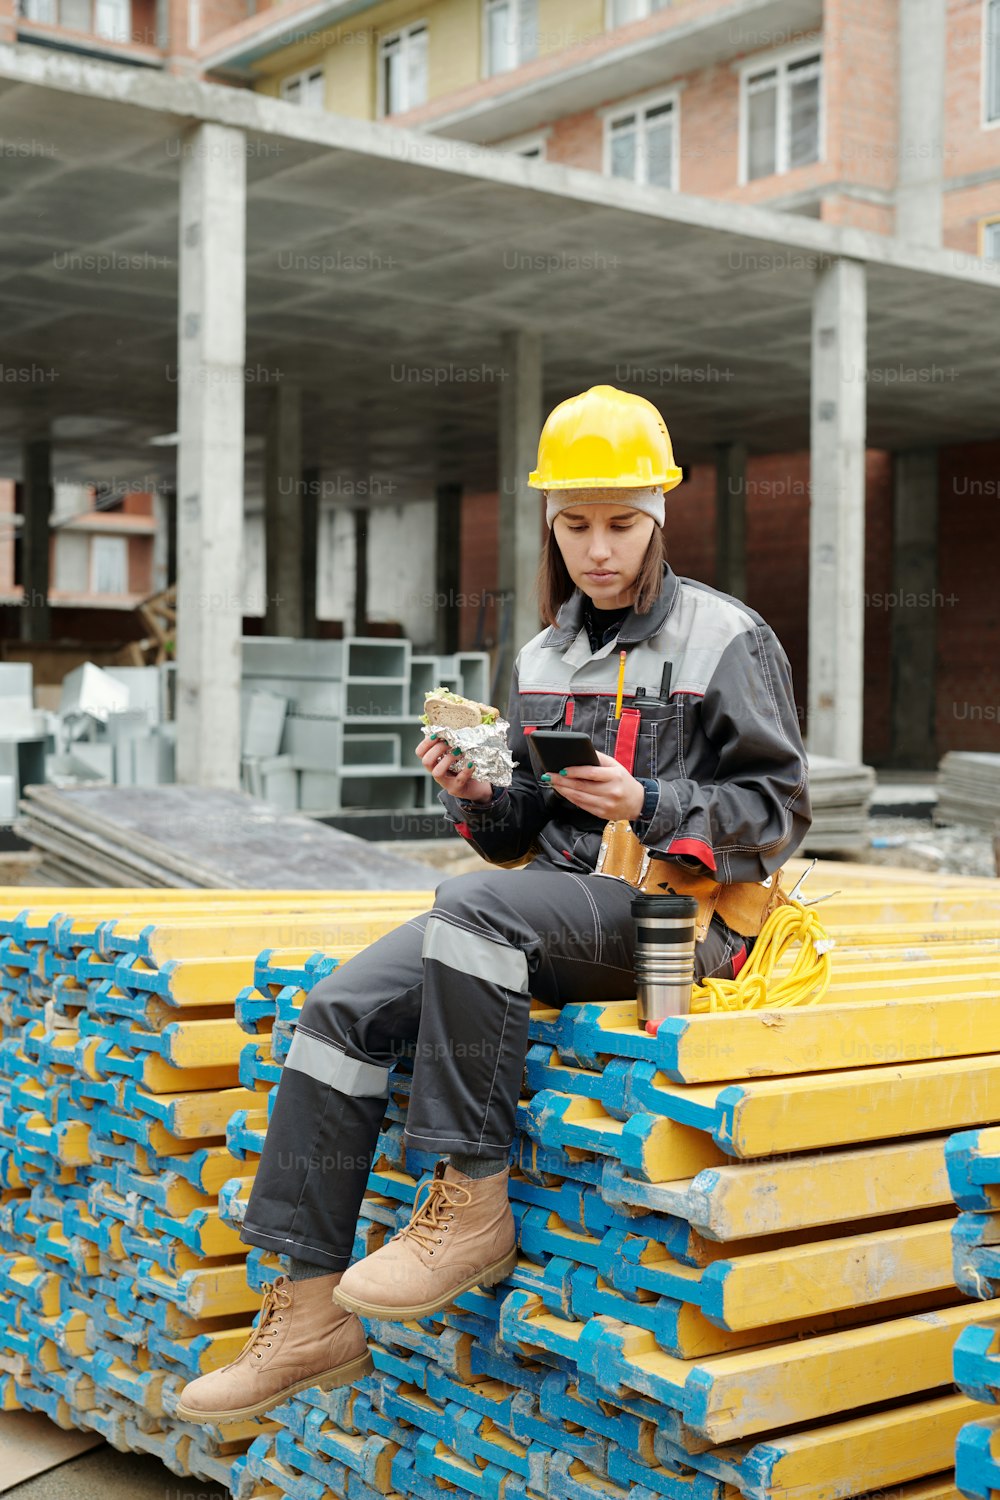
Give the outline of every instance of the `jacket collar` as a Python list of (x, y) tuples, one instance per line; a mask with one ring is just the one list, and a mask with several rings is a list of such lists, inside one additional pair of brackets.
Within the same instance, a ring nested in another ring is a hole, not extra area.
[[(630, 645), (650, 638), (661, 629), (675, 602), (680, 581), (665, 560), (663, 566), (663, 580), (659, 596), (649, 611), (643, 615), (637, 615), (633, 608), (623, 620), (615, 644)], [(566, 649), (576, 640), (584, 625), (583, 610), (585, 596), (578, 586), (559, 609), (556, 620), (543, 644), (546, 648)]]

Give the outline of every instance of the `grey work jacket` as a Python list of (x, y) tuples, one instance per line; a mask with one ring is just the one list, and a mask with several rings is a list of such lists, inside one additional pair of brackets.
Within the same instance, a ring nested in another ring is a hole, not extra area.
[[(438, 798), (459, 834), (489, 862), (521, 859), (537, 839), (544, 859), (578, 873), (594, 870), (605, 819), (583, 811), (538, 782), (528, 751), (525, 729), (571, 727), (588, 733), (598, 750), (615, 757), (617, 736), (624, 721), (621, 760), (636, 778), (656, 779), (660, 793), (651, 817), (631, 823), (639, 838), (658, 857), (676, 858), (682, 865), (726, 882), (763, 880), (794, 854), (812, 822), (807, 761), (799, 727), (788, 660), (772, 629), (750, 606), (699, 581), (676, 575), (665, 562), (661, 592), (650, 612), (626, 615), (617, 637), (593, 652), (583, 620), (583, 595), (578, 588), (559, 610), (556, 624), (543, 629), (519, 651), (513, 669), (507, 712), (511, 753), (516, 764), (511, 787), (495, 789), (492, 802), (476, 806), (440, 789)], [(627, 649), (621, 719), (614, 716), (620, 650)], [(673, 665), (668, 700), (649, 704), (643, 698), (658, 698), (665, 661)], [(634, 735), (632, 764), (623, 739)]]

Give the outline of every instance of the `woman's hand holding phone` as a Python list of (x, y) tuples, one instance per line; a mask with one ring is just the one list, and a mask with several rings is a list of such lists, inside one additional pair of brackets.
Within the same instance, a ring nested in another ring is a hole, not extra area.
[(641, 781), (632, 776), (619, 761), (596, 750), (600, 766), (574, 766), (553, 774), (542, 783), (582, 810), (605, 820), (634, 819), (640, 815), (645, 798), (645, 789)]
[(492, 800), (493, 790), (491, 783), (478, 780), (472, 775), (471, 769), (462, 757), (454, 755), (452, 749), (445, 741), (432, 736), (425, 736), (416, 746), (415, 751), (425, 768), (450, 794), (465, 800), (487, 803)]

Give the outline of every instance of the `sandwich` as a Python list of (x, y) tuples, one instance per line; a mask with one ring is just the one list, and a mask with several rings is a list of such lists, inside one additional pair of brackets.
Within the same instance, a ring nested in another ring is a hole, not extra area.
[(428, 691), (425, 697), (425, 711), (421, 716), (421, 722), (425, 725), (439, 725), (445, 728), (462, 729), (485, 724), (495, 724), (499, 718), (499, 710), (495, 707), (465, 697), (443, 687), (437, 687)]

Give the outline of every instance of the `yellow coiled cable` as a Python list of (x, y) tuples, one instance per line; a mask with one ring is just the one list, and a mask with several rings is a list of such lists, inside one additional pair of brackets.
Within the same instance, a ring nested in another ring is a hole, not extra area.
[[(827, 993), (831, 978), (830, 950), (834, 944), (815, 913), (797, 900), (790, 899), (787, 904), (776, 907), (765, 923), (748, 958), (735, 979), (709, 978), (696, 983), (692, 990), (691, 1013), (699, 1013), (785, 1007), (815, 1004)], [(777, 971), (787, 965), (792, 950), (797, 944), (798, 950), (790, 967), (779, 975)]]

